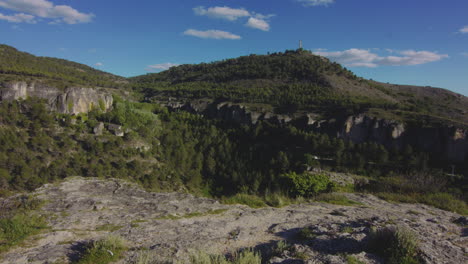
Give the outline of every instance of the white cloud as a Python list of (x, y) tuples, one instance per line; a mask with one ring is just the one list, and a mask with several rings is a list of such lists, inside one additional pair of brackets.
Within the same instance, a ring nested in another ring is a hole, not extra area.
[(32, 24), (36, 23), (35, 17), (34, 16), (22, 13), (18, 13), (13, 15), (5, 15), (1, 13), (0, 14), (0, 20), (5, 20), (12, 23), (28, 23)]
[(463, 34), (464, 34), (468, 33), (468, 25), (466, 26), (465, 26), (458, 31)]
[(164, 63), (151, 65), (147, 66), (146, 71), (157, 71), (166, 70), (172, 67), (179, 66), (180, 64), (171, 63), (167, 62), (169, 63)]
[(266, 20), (259, 18), (250, 17), (248, 21), (245, 25), (252, 28), (259, 29), (264, 31), (268, 31), (270, 30), (270, 26), (268, 22)]
[(334, 61), (350, 66), (363, 67), (376, 67), (378, 66), (374, 63), (379, 57), (375, 54), (367, 50), (355, 49), (348, 49), (350, 50), (340, 51), (335, 52), (319, 51), (314, 53), (321, 56), (327, 57)]
[(26, 14), (35, 16), (43, 18), (49, 18), (54, 19), (54, 23), (65, 23), (69, 24), (86, 23), (90, 22), (94, 16), (93, 14), (82, 13), (71, 7), (66, 5), (55, 5), (51, 2), (46, 0), (0, 0), (0, 7), (7, 9), (26, 13)]
[(96, 68), (97, 67), (100, 67), (104, 65), (103, 63), (99, 62), (95, 63)]
[(199, 6), (199, 7), (192, 8), (196, 15), (204, 16), (208, 16), (214, 18), (219, 18), (228, 20), (233, 21), (237, 20), (238, 18), (251, 16), (250, 12), (242, 8), (237, 9), (228, 7), (227, 6), (221, 7), (214, 7), (206, 8), (202, 6)]
[(201, 31), (193, 29), (188, 29), (183, 33), (184, 35), (193, 36), (201, 38), (220, 39), (228, 39), (235, 40), (240, 39), (242, 38), (238, 35), (233, 34), (229, 32), (217, 30), (211, 30)]
[(296, 0), (299, 2), (303, 3), (304, 6), (326, 6), (335, 2), (335, 0)]
[(343, 64), (350, 67), (376, 67), (386, 65), (386, 66), (392, 66), (419, 65), (441, 60), (448, 57), (448, 55), (425, 51), (416, 51), (412, 50), (400, 51), (392, 51), (401, 55), (402, 56), (389, 56), (383, 57), (369, 51), (370, 50), (356, 49), (349, 49), (349, 50), (333, 52), (321, 51), (316, 51), (315, 54), (327, 57), (332, 60)]
[(193, 10), (196, 15), (209, 17), (223, 19), (231, 21), (236, 21), (241, 18), (248, 18), (248, 19), (245, 25), (252, 28), (259, 29), (265, 31), (269, 31), (270, 27), (268, 20), (275, 15), (265, 15), (247, 10), (243, 8), (233, 8), (225, 6), (221, 7), (218, 6), (206, 8), (202, 6), (193, 8)]

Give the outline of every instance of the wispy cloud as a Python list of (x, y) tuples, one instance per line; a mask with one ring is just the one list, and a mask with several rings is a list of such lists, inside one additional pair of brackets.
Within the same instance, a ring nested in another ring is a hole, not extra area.
[(206, 8), (202, 6), (197, 7), (193, 8), (194, 13), (197, 15), (204, 16), (208, 16), (214, 18), (219, 18), (234, 21), (242, 17), (247, 17), (251, 15), (250, 12), (242, 8), (231, 8), (226, 6), (222, 7), (212, 7)]
[(98, 62), (94, 64), (96, 65), (94, 66), (98, 67), (102, 67), (104, 64), (102, 62)]
[(166, 70), (172, 67), (179, 66), (180, 64), (171, 63), (167, 62), (169, 63), (164, 63), (151, 65), (147, 66), (146, 71), (152, 72), (155, 71), (159, 71)]
[(350, 67), (364, 67), (393, 66), (418, 65), (438, 61), (449, 57), (445, 54), (440, 54), (428, 51), (416, 51), (412, 50), (398, 51), (392, 51), (402, 56), (381, 56), (368, 50), (358, 49), (348, 49), (350, 50), (329, 52), (325, 51), (316, 51), (315, 54), (327, 57), (332, 60), (343, 64)]
[(252, 28), (259, 29), (264, 31), (268, 31), (270, 30), (270, 26), (268, 22), (264, 19), (252, 17), (250, 17), (245, 25)]
[(302, 3), (305, 6), (327, 6), (334, 3), (336, 1), (334, 0), (297, 0), (297, 1)]
[(468, 25), (463, 27), (458, 31), (463, 34), (467, 34), (468, 32)]
[(468, 52), (462, 52), (461, 55), (468, 58)]
[(35, 24), (36, 22), (35, 18), (34, 16), (22, 13), (18, 13), (13, 15), (5, 15), (1, 13), (0, 14), (0, 20), (4, 20), (13, 23), (26, 23)]
[(30, 21), (36, 17), (53, 19), (53, 23), (65, 23), (69, 24), (86, 23), (91, 22), (94, 15), (90, 13), (86, 14), (79, 11), (67, 5), (55, 5), (51, 2), (46, 0), (0, 0), (0, 7), (10, 10), (22, 12), (9, 17), (14, 17), (20, 15), (28, 15), (34, 17), (30, 19), (22, 22), (26, 22)]
[(209, 39), (225, 39), (236, 40), (241, 39), (241, 36), (233, 34), (229, 32), (218, 30), (209, 30), (203, 31), (192, 29), (187, 29), (183, 34), (185, 35)]

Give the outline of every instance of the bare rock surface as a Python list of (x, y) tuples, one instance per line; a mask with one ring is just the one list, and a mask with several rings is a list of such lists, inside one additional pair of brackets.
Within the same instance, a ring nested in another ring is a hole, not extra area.
[[(112, 234), (119, 235), (128, 241), (130, 247), (121, 263), (134, 263), (140, 253), (147, 250), (159, 260), (177, 260), (186, 262), (190, 250), (202, 250), (211, 253), (227, 253), (237, 249), (253, 247), (267, 254), (280, 241), (285, 240), (290, 246), (285, 250), (270, 256), (267, 263), (347, 263), (345, 256), (351, 256), (364, 263), (383, 263), (379, 257), (366, 252), (366, 241), (370, 228), (392, 225), (402, 225), (414, 231), (418, 236), (423, 259), (428, 263), (467, 263), (468, 243), (467, 229), (453, 220), (462, 219), (460, 215), (418, 204), (391, 204), (371, 195), (357, 194), (345, 194), (348, 198), (363, 204), (358, 206), (344, 206), (321, 203), (296, 204), (281, 208), (268, 208), (254, 209), (241, 205), (224, 205), (213, 199), (195, 197), (189, 194), (175, 193), (149, 193), (135, 185), (119, 180), (104, 180), (74, 177), (60, 183), (44, 185), (33, 194), (47, 202), (39, 213), (47, 215), (50, 228), (0, 256), (0, 263), (71, 263), (87, 243)], [(307, 227), (313, 235), (305, 240), (299, 238), (298, 233)]]

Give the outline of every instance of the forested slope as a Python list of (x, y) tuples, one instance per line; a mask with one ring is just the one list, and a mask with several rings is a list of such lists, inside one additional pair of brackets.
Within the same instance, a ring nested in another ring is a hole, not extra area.
[(0, 82), (17, 81), (23, 80), (27, 81), (38, 80), (42, 80), (57, 86), (78, 85), (109, 87), (117, 87), (121, 86), (126, 82), (125, 78), (101, 71), (88, 66), (67, 60), (47, 57), (38, 57), (18, 50), (10, 46), (4, 45), (0, 45)]
[(226, 100), (236, 102), (271, 105), (277, 112), (286, 113), (305, 111), (328, 115), (345, 115), (363, 113), (370, 113), (379, 117), (401, 120), (417, 120), (419, 116), (429, 116), (449, 122), (464, 125), (468, 124), (468, 98), (446, 90), (427, 87), (407, 86), (386, 84), (360, 78), (338, 64), (304, 50), (296, 50), (264, 55), (251, 55), (217, 62), (173, 67), (166, 71), (129, 78), (133, 87), (147, 96), (156, 98), (169, 97), (192, 99), (197, 98), (209, 98), (215, 100)]

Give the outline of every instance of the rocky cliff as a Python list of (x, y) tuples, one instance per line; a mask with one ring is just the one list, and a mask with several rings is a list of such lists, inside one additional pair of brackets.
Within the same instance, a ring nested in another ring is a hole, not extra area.
[(183, 102), (177, 100), (159, 101), (172, 110), (182, 110), (203, 115), (209, 118), (215, 118), (247, 124), (255, 124), (263, 119), (276, 124), (285, 124), (290, 123), (305, 129), (328, 134), (332, 136), (350, 140), (356, 143), (372, 141), (390, 147), (400, 148), (408, 144), (425, 151), (439, 154), (441, 158), (454, 162), (463, 162), (468, 159), (468, 130), (452, 126), (426, 127), (406, 124), (393, 120), (379, 119), (365, 114), (329, 119), (320, 119), (315, 113), (300, 113), (289, 115), (278, 114), (268, 111), (253, 111), (243, 104), (227, 102), (215, 102), (208, 100), (194, 100)]
[(29, 97), (39, 97), (47, 100), (48, 104), (51, 109), (61, 113), (72, 114), (86, 113), (95, 108), (100, 108), (103, 110), (107, 110), (112, 107), (113, 99), (111, 95), (100, 89), (79, 87), (67, 88), (63, 90), (37, 82), (28, 83), (24, 82), (12, 82), (0, 86), (0, 100), (16, 100), (21, 98), (25, 99)]

